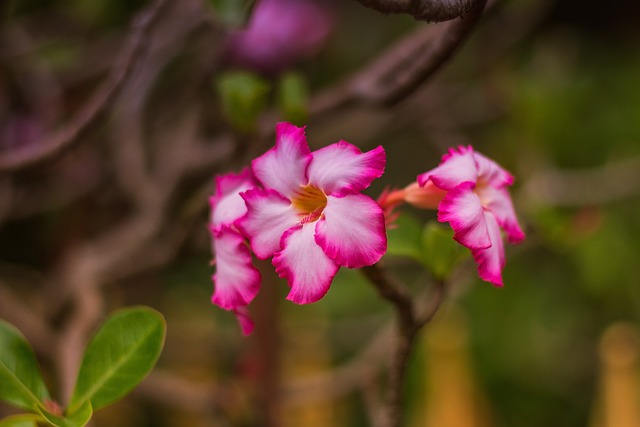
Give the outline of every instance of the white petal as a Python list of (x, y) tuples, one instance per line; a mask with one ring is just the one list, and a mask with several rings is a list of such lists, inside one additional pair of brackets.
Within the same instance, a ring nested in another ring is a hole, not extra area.
[(359, 148), (345, 141), (339, 142), (312, 152), (313, 157), (308, 169), (308, 179), (312, 185), (323, 190), (325, 194), (339, 196), (351, 193), (359, 192), (368, 187), (374, 179), (378, 178), (383, 174), (386, 160), (385, 150), (380, 146), (365, 153), (361, 152)]
[(216, 271), (213, 277), (215, 287), (211, 302), (227, 310), (233, 310), (240, 306), (245, 306), (251, 302), (258, 292), (260, 285), (260, 275), (258, 271), (252, 264), (251, 255), (243, 237), (236, 231), (228, 227), (224, 226), (213, 232), (213, 245)]
[(307, 184), (306, 169), (312, 157), (304, 134), (304, 128), (299, 128), (288, 123), (279, 123), (276, 127), (276, 143), (274, 147), (252, 162), (252, 167), (255, 177), (266, 187), (274, 190), (286, 197), (291, 198), (296, 190)]
[(376, 263), (386, 251), (387, 243), (384, 214), (379, 205), (369, 197), (361, 194), (353, 194), (340, 198), (327, 196), (327, 206), (324, 211), (323, 218), (318, 221), (316, 240), (328, 256), (334, 260), (340, 265), (352, 268), (358, 268)]
[(252, 189), (242, 194), (248, 209), (247, 214), (234, 224), (250, 239), (251, 247), (258, 258), (265, 259), (271, 256), (277, 251), (281, 249), (280, 243), (284, 232), (299, 222), (299, 218), (290, 202), (274, 190)]
[(315, 230), (315, 223), (309, 223), (294, 227), (287, 231), (283, 237), (283, 249), (275, 254), (273, 262), (277, 272), (281, 277), (287, 280), (291, 290), (287, 299), (299, 304), (311, 303), (320, 299), (326, 294), (339, 267), (334, 261), (330, 259), (316, 243), (314, 238)]

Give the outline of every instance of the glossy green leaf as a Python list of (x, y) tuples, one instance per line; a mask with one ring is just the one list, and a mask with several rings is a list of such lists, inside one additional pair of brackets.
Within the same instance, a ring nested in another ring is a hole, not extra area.
[(69, 413), (75, 413), (87, 402), (91, 402), (93, 409), (97, 410), (122, 397), (130, 391), (152, 370), (163, 348), (166, 326), (163, 316), (159, 312), (147, 307), (134, 307), (116, 312), (109, 318), (88, 345), (80, 368), (76, 385), (69, 407)]
[(445, 279), (454, 267), (463, 259), (468, 255), (469, 251), (453, 239), (454, 232), (449, 226), (445, 226), (432, 221), (426, 224), (422, 232), (422, 238), (424, 250), (423, 257), (423, 263), (432, 273), (438, 279)]
[(20, 414), (18, 415), (13, 415), (0, 420), (0, 427), (37, 427), (37, 421), (44, 421), (39, 415), (31, 414)]
[(217, 79), (216, 84), (222, 106), (223, 113), (229, 121), (237, 130), (247, 133), (252, 132), (255, 128), (259, 114), (265, 109), (271, 87), (268, 81), (254, 74), (247, 72), (230, 72), (222, 75)]
[(93, 413), (91, 402), (87, 401), (73, 413), (63, 416), (55, 415), (46, 410), (42, 405), (38, 405), (36, 409), (41, 416), (51, 425), (57, 427), (82, 427), (86, 425), (92, 417)]
[(397, 219), (393, 227), (389, 227), (388, 232), (388, 247), (387, 254), (393, 256), (401, 256), (411, 258), (421, 262), (423, 258), (424, 251), (421, 238), (422, 232), (420, 223), (413, 217), (406, 214), (401, 214)]
[(42, 378), (36, 358), (30, 346), (20, 331), (7, 322), (0, 320), (0, 399), (7, 402), (26, 409), (31, 409), (41, 401), (49, 397), (47, 389)]
[(309, 89), (306, 80), (299, 73), (289, 72), (280, 79), (277, 95), (277, 102), (283, 116), (284, 120), (300, 126), (304, 124), (308, 121), (308, 111)]

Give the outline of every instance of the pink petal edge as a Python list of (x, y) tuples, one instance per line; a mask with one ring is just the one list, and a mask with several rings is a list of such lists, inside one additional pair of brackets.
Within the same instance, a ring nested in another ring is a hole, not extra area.
[(297, 127), (289, 123), (277, 123), (276, 128), (276, 141), (275, 146), (259, 157), (252, 161), (252, 169), (255, 176), (264, 187), (275, 190), (285, 196), (290, 198), (299, 187), (307, 184), (308, 180), (306, 174), (307, 167), (312, 158), (306, 139), (303, 127)]
[(268, 189), (252, 189), (240, 194), (246, 203), (247, 209), (246, 215), (239, 219), (233, 224), (249, 238), (252, 250), (258, 258), (263, 259), (268, 258), (281, 248), (280, 244), (283, 233), (288, 229), (298, 223), (299, 219), (290, 201), (274, 190)]
[(386, 251), (387, 247), (387, 240), (384, 213), (381, 207), (371, 198), (362, 194), (353, 194), (339, 198), (327, 196), (327, 206), (324, 211), (323, 218), (317, 222), (315, 240), (325, 253), (338, 264), (350, 268), (358, 268), (374, 264), (379, 261)]
[(226, 310), (233, 310), (240, 306), (248, 305), (255, 297), (259, 291), (261, 279), (260, 274), (252, 263), (251, 254), (243, 236), (233, 229), (227, 226), (223, 226), (213, 231), (213, 243), (216, 271), (212, 277), (214, 284), (214, 292), (211, 299), (212, 303)]
[(438, 207), (437, 218), (439, 222), (449, 222), (455, 233), (454, 240), (471, 249), (483, 249), (491, 246), (491, 242), (487, 226), (485, 222), (482, 204), (477, 195), (473, 192), (474, 183), (466, 182), (449, 191)]
[(339, 268), (337, 264), (326, 255), (314, 240), (315, 227), (313, 223), (309, 223), (293, 227), (285, 232), (282, 239), (282, 245), (283, 249), (275, 254), (272, 261), (279, 276), (286, 279), (291, 289), (286, 299), (298, 304), (306, 304), (318, 301), (328, 292), (332, 281)]
[(489, 212), (485, 212), (484, 214), (492, 245), (488, 248), (480, 249), (473, 249), (472, 254), (477, 264), (479, 277), (483, 280), (489, 282), (498, 287), (503, 287), (502, 271), (506, 262), (502, 237), (498, 223), (494, 216)]
[(473, 154), (472, 146), (466, 147), (461, 146), (457, 149), (450, 149), (448, 153), (443, 156), (441, 164), (435, 168), (418, 176), (417, 181), (423, 187), (430, 179), (437, 188), (449, 191), (465, 182), (476, 183), (478, 178), (478, 172)]
[(369, 186), (372, 181), (380, 177), (384, 172), (386, 160), (386, 154), (383, 148), (379, 146), (369, 151), (364, 153), (356, 146), (345, 141), (338, 142), (312, 152), (312, 159), (307, 170), (309, 182), (324, 191), (325, 194), (339, 197), (347, 194), (360, 192)]

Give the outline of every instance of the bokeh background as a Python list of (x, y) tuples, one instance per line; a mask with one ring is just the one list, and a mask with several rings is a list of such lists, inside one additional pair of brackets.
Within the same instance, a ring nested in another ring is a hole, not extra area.
[[(243, 45), (230, 42), (224, 2), (189, 0), (168, 5), (149, 34), (150, 47), (115, 101), (80, 136), (77, 143), (53, 160), (16, 172), (0, 172), (0, 316), (22, 327), (16, 306), (44, 320), (63, 348), (65, 326), (74, 321), (76, 304), (63, 280), (84, 259), (82, 251), (105, 247), (117, 254), (121, 236), (126, 260), (116, 261), (111, 274), (98, 274), (98, 303), (87, 326), (90, 331), (103, 314), (122, 306), (144, 303), (160, 310), (169, 322), (166, 346), (156, 371), (128, 398), (96, 414), (94, 426), (370, 426), (367, 408), (376, 403), (392, 311), (357, 271), (341, 271), (324, 300), (306, 307), (285, 302), (286, 287), (264, 262), (265, 284), (251, 310), (257, 323), (254, 335), (244, 339), (232, 315), (211, 305), (211, 256), (207, 227), (207, 202), (215, 174), (238, 170), (273, 142), (268, 130), (281, 119), (304, 120), (311, 145), (318, 148), (343, 138), (367, 150), (381, 143), (388, 154), (387, 173), (368, 190), (374, 198), (386, 187), (402, 187), (436, 164), (448, 147), (470, 144), (515, 174), (514, 202), (528, 238), (520, 246), (508, 246), (503, 289), (478, 280), (471, 259), (462, 264), (451, 281), (444, 306), (422, 334), (410, 362), (406, 404), (406, 426), (483, 426), (508, 427), (561, 426), (620, 427), (640, 425), (639, 353), (640, 289), (640, 5), (634, 2), (605, 3), (573, 0), (508, 0), (492, 2), (466, 44), (441, 71), (401, 103), (387, 107), (363, 105), (320, 116), (299, 107), (361, 68), (398, 40), (425, 25), (405, 16), (386, 16), (350, 1), (318, 1), (311, 12), (293, 13), (305, 1), (265, 19), (263, 33)], [(2, 1), (0, 76), (0, 153), (33, 149), (69, 119), (107, 76), (128, 36), (132, 19), (147, 4), (142, 1), (78, 0), (38, 1)], [(227, 115), (222, 75), (238, 68), (247, 71), (256, 121), (239, 124)], [(390, 256), (384, 261), (418, 293), (427, 274), (412, 261)], [(34, 345), (54, 391), (62, 382), (57, 375), (59, 353), (37, 341)], [(293, 112), (281, 106), (278, 95), (290, 70), (295, 70)], [(135, 249), (128, 248), (128, 238), (152, 223), (154, 227)], [(434, 220), (434, 213), (404, 209), (418, 224)], [(268, 50), (272, 29), (286, 42)], [(123, 228), (129, 217), (146, 208), (140, 222)], [(304, 26), (288, 34), (284, 26)], [(140, 164), (149, 174), (135, 173)]]

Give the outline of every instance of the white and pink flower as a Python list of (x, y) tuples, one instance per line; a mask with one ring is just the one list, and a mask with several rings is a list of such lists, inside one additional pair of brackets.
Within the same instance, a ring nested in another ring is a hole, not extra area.
[(261, 278), (257, 269), (253, 266), (251, 254), (245, 238), (235, 226), (235, 221), (245, 215), (247, 211), (245, 203), (240, 193), (255, 187), (257, 183), (249, 170), (247, 168), (239, 174), (229, 174), (216, 177), (216, 186), (214, 194), (210, 199), (211, 214), (209, 228), (212, 239), (212, 248), (216, 270), (213, 276), (214, 288), (212, 302), (224, 309), (234, 312), (245, 335), (250, 334), (253, 329), (253, 323), (250, 318), (246, 307), (253, 299), (259, 290)]
[(253, 251), (258, 258), (265, 259), (273, 256), (272, 262), (278, 274), (287, 281), (291, 289), (287, 299), (300, 304), (310, 303), (318, 300), (326, 294), (335, 275), (340, 267), (357, 268), (377, 263), (386, 251), (387, 244), (384, 215), (380, 206), (373, 199), (360, 193), (384, 172), (386, 157), (382, 146), (363, 153), (354, 145), (343, 140), (311, 153), (303, 129), (287, 123), (279, 123), (276, 127), (276, 144), (273, 148), (252, 162), (253, 174), (262, 186), (243, 191), (240, 196), (246, 201), (247, 214), (233, 223), (249, 240)]
[(474, 151), (471, 146), (461, 147), (450, 149), (448, 154), (444, 155), (439, 166), (418, 176), (417, 180), (422, 190), (413, 186), (410, 190), (413, 203), (423, 207), (437, 203), (439, 222), (449, 222), (454, 231), (454, 239), (471, 250), (477, 264), (480, 278), (497, 286), (502, 286), (502, 270), (505, 264), (505, 257), (501, 229), (505, 231), (508, 241), (516, 244), (525, 238), (524, 234), (518, 222), (507, 187), (513, 184), (514, 177), (493, 161), (481, 154)]

